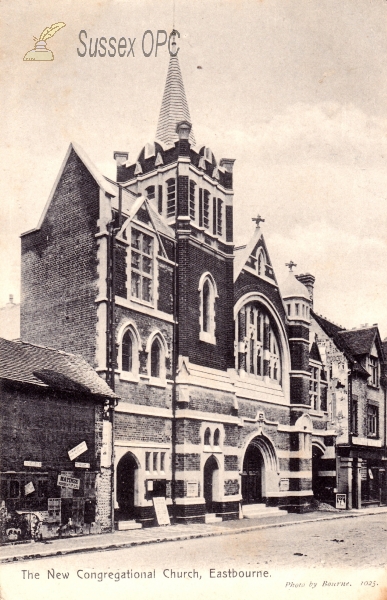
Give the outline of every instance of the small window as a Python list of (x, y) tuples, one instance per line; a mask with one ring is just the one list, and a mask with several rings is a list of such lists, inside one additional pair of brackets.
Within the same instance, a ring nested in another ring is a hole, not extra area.
[(176, 180), (174, 179), (169, 179), (167, 182), (167, 217), (170, 217), (175, 216), (176, 210)]
[(204, 445), (210, 445), (211, 432), (209, 428), (206, 428), (204, 435)]
[(189, 195), (189, 213), (190, 219), (195, 220), (196, 197), (196, 185), (194, 181), (190, 180)]
[(122, 371), (128, 372), (132, 372), (133, 366), (133, 346), (131, 334), (129, 330), (126, 330), (122, 339)]
[(146, 452), (145, 455), (145, 467), (146, 471), (150, 471), (150, 458), (151, 454), (150, 452)]
[(371, 377), (370, 378), (370, 383), (374, 386), (378, 386), (379, 382), (378, 373), (378, 360), (375, 356), (370, 356), (369, 359), (369, 368)]
[(379, 410), (377, 406), (369, 405), (367, 409), (367, 416), (368, 434), (369, 436), (376, 437), (378, 436), (378, 424)]
[(296, 316), (299, 316), (299, 305), (297, 302), (295, 305), (295, 312)]
[(289, 317), (291, 314), (291, 304), (287, 304), (287, 313)]
[(148, 186), (145, 190), (148, 200), (152, 200), (155, 199), (155, 186), (151, 185), (153, 186)]
[(210, 225), (210, 194), (208, 190), (204, 190), (203, 193), (203, 224), (204, 228), (208, 229)]
[(158, 339), (155, 339), (152, 344), (151, 349), (151, 377), (158, 378), (160, 377), (161, 351), (160, 343)]
[(153, 454), (153, 471), (157, 471), (158, 469), (158, 454), (159, 453), (155, 452)]
[(222, 200), (218, 198), (217, 211), (217, 233), (220, 237), (222, 234), (223, 225), (222, 222)]
[(210, 285), (208, 280), (206, 280), (203, 286), (203, 332), (209, 332), (210, 328), (210, 300), (211, 302), (210, 293)]
[(220, 430), (217, 428), (214, 433), (214, 446), (217, 446), (217, 448), (220, 444)]
[(165, 470), (165, 452), (161, 452), (160, 455), (160, 471), (164, 472)]

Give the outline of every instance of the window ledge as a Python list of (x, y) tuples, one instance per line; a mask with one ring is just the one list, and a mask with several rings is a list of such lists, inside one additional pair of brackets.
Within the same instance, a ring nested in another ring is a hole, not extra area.
[(215, 345), (216, 345), (216, 340), (214, 335), (208, 332), (200, 331), (199, 338), (200, 342), (201, 341)]
[(167, 383), (165, 378), (160, 378), (150, 377), (149, 380), (148, 385), (155, 387), (164, 388), (166, 387)]
[(120, 380), (129, 382), (138, 383), (140, 379), (139, 375), (134, 374), (131, 372), (122, 371), (117, 373), (119, 377)]
[(204, 445), (203, 452), (214, 453), (222, 453), (222, 449), (218, 446), (215, 446), (213, 447), (209, 445)]

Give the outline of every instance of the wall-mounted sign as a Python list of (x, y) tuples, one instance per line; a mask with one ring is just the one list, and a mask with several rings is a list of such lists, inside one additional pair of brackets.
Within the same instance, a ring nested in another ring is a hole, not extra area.
[(153, 502), (156, 514), (156, 518), (159, 525), (170, 525), (170, 519), (166, 503), (165, 497), (154, 497)]
[(87, 451), (87, 446), (85, 441), (83, 441), (75, 447), (68, 451), (68, 453), (70, 460), (73, 460), (86, 451)]
[(289, 491), (289, 487), (290, 483), (288, 478), (283, 478), (281, 479), (280, 480), (280, 491)]
[(148, 492), (151, 491), (153, 491), (154, 487), (153, 480), (146, 480), (146, 488)]
[(196, 481), (188, 481), (187, 484), (187, 497), (197, 497), (198, 495), (198, 482)]
[(75, 478), (60, 474), (58, 476), (57, 485), (61, 487), (78, 490), (80, 487), (80, 479)]
[(26, 484), (25, 487), (24, 492), (25, 490), (25, 496), (26, 496), (34, 492), (35, 490), (34, 486), (32, 482), (30, 482)]
[(90, 468), (90, 463), (79, 462), (75, 462), (75, 467), (78, 468)]
[(34, 467), (41, 468), (42, 466), (42, 462), (37, 461), (33, 461), (25, 460), (23, 464), (28, 467)]
[(339, 509), (346, 509), (346, 494), (336, 494), (336, 508)]

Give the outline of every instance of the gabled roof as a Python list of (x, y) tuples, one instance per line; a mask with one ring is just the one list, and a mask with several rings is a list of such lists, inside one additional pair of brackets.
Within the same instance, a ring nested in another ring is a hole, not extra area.
[[(177, 56), (171, 56), (170, 58), (166, 82), (159, 117), (156, 135), (156, 139), (163, 143), (168, 147), (174, 144), (178, 140), (178, 136), (176, 132), (176, 125), (182, 121), (187, 121), (192, 124), (184, 87), (183, 81)], [(193, 147), (196, 143), (192, 128), (188, 139)]]
[(80, 146), (72, 142), (69, 146), (53, 186), (44, 208), (37, 227), (21, 234), (22, 236), (37, 230), (41, 228), (52, 200), (69, 158), (72, 151), (74, 151), (101, 189), (108, 195), (113, 196), (117, 193), (116, 187), (106, 178), (102, 175), (98, 169)]
[(341, 331), (337, 333), (351, 351), (354, 356), (369, 354), (374, 343), (381, 346), (381, 342), (377, 340), (378, 334), (378, 329), (375, 325), (371, 327), (353, 330)]
[[(135, 198), (123, 187), (122, 194), (123, 194), (122, 201), (122, 211), (123, 217), (127, 217), (121, 228), (121, 234), (126, 227), (127, 227), (129, 222), (136, 218), (137, 213), (142, 209), (148, 214), (151, 223), (156, 232), (173, 239), (175, 238), (175, 232), (165, 221), (161, 215), (157, 212), (150, 201), (142, 195)], [(113, 206), (117, 211), (118, 208), (118, 203), (115, 199)]]
[(64, 391), (90, 394), (98, 397), (119, 399), (107, 384), (81, 356), (60, 351), (24, 342), (13, 342), (0, 338), (0, 379), (36, 385), (42, 387), (50, 387)]
[(341, 327), (331, 322), (325, 318), (319, 315), (312, 310), (311, 309), (311, 314), (316, 321), (327, 335), (332, 338), (340, 331), (346, 331)]
[[(267, 262), (266, 264), (271, 267), (271, 263), (269, 255), (262, 231), (258, 224), (255, 229), (253, 234), (250, 240), (247, 245), (241, 246), (234, 249), (234, 254), (235, 258), (234, 263), (234, 282), (235, 282), (248, 261), (250, 256), (253, 252), (257, 245), (260, 244), (264, 250)], [(273, 283), (277, 285), (277, 281), (273, 270)]]

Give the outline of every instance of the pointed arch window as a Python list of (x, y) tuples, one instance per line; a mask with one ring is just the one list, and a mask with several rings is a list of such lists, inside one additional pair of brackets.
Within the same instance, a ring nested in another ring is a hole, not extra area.
[(149, 186), (145, 189), (146, 195), (149, 201), (155, 199), (155, 187), (156, 186), (153, 185)]
[(199, 284), (199, 288), (200, 332), (199, 337), (201, 341), (216, 344), (215, 333), (215, 305), (217, 294), (215, 282), (211, 275), (208, 273), (202, 275)]
[(211, 437), (211, 433), (210, 428), (206, 428), (204, 435), (204, 445), (210, 446)]
[(139, 372), (139, 337), (137, 332), (132, 324), (124, 326), (122, 331), (122, 335), (118, 337), (119, 346), (118, 359), (118, 369), (121, 379), (133, 380), (137, 381)]
[(243, 341), (243, 345), (239, 344), (240, 349), (236, 356), (236, 369), (242, 369), (249, 375), (267, 379), (277, 384), (281, 385), (282, 381), (282, 368), (279, 336), (274, 321), (266, 307), (255, 301), (248, 303), (241, 308), (238, 317), (235, 322), (236, 332), (236, 340)]
[(214, 432), (214, 446), (218, 447), (220, 444), (220, 431), (217, 427)]
[(151, 377), (160, 378), (161, 355), (161, 348), (159, 340), (156, 338), (153, 342), (151, 348)]
[(261, 248), (258, 255), (257, 266), (257, 271), (259, 276), (263, 276), (265, 275), (266, 257), (264, 252)]
[(122, 339), (122, 371), (128, 372), (132, 372), (133, 366), (133, 347), (132, 338), (130, 330), (126, 330)]

